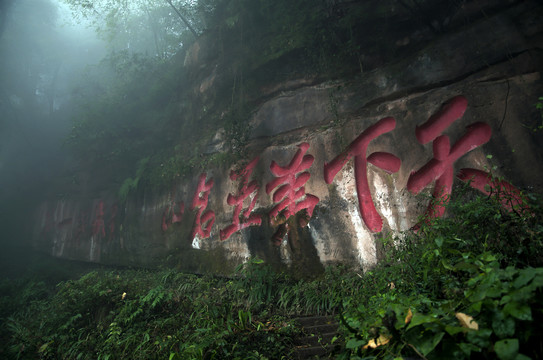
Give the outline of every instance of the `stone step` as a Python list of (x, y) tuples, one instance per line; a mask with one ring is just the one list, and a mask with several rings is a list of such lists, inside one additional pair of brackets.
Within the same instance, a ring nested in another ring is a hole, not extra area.
[(320, 346), (316, 346), (314, 347), (296, 348), (295, 352), (296, 356), (295, 359), (303, 360), (310, 359), (320, 359), (333, 358), (329, 350)]
[(311, 316), (299, 317), (295, 319), (296, 321), (300, 326), (305, 328), (305, 327), (321, 325), (326, 324), (338, 324), (337, 321), (334, 316), (329, 316), (324, 315), (322, 316)]
[(332, 339), (337, 335), (338, 323), (334, 316), (308, 316), (295, 319), (298, 326), (302, 329), (305, 336), (295, 339), (296, 351), (295, 351), (297, 359), (322, 359), (331, 358), (333, 353), (338, 347), (337, 343), (332, 344)]
[(337, 332), (333, 331), (335, 332), (325, 333), (312, 333), (307, 336), (297, 339), (297, 344), (300, 345), (307, 345), (316, 346), (323, 343), (331, 343), (332, 339), (337, 335)]

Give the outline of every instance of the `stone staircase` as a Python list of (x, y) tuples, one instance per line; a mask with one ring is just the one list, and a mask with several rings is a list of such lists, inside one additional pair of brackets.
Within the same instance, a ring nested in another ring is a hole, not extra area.
[(299, 338), (295, 340), (296, 349), (294, 359), (330, 359), (334, 358), (334, 353), (338, 350), (339, 346), (337, 341), (332, 345), (332, 339), (337, 335), (338, 323), (334, 316), (310, 316), (306, 317), (295, 318), (298, 325), (302, 330), (305, 336)]

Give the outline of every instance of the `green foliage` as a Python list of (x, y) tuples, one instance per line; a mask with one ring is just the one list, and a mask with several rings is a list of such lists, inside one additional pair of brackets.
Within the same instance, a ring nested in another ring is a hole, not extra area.
[[(119, 358), (142, 359), (182, 359), (213, 358), (228, 359), (251, 358), (279, 358), (292, 350), (291, 337), (295, 330), (284, 316), (270, 317), (267, 313), (253, 312), (245, 305), (244, 295), (237, 281), (232, 280), (183, 274), (173, 271), (126, 271), (93, 271), (76, 280), (67, 281), (59, 284), (54, 295), (40, 298), (29, 305), (27, 297), (18, 298), (19, 294), (12, 293), (1, 301), (20, 300), (19, 304), (11, 305), (12, 315), (7, 321), (7, 328), (3, 338), (9, 346), (8, 355), (14, 358), (77, 359), (115, 359)], [(28, 286), (33, 289), (40, 285), (31, 282)]]
[(226, 138), (226, 144), (229, 148), (229, 152), (238, 158), (242, 158), (245, 153), (245, 148), (249, 140), (251, 128), (249, 122), (250, 116), (246, 104), (241, 104), (239, 109), (233, 109), (225, 115), (224, 121), (223, 119)]
[(118, 193), (119, 198), (122, 202), (126, 201), (128, 195), (131, 191), (136, 190), (139, 182), (145, 170), (146, 166), (149, 161), (150, 157), (145, 157), (139, 161), (137, 170), (134, 178), (129, 177), (124, 181), (119, 190), (119, 195)]
[(536, 103), (535, 107), (540, 111), (542, 121), (540, 125), (539, 125), (533, 129), (534, 132), (539, 130), (543, 130), (543, 97), (539, 97), (538, 100), (540, 100)]
[(248, 262), (237, 267), (236, 271), (241, 275), (239, 282), (240, 287), (239, 291), (243, 293), (247, 293), (246, 297), (247, 307), (259, 308), (265, 304), (270, 304), (274, 298), (278, 291), (279, 283), (279, 275), (274, 272), (269, 264), (265, 264), (263, 260), (257, 258), (253, 258)]
[(140, 167), (139, 161), (171, 148), (176, 140), (176, 131), (181, 127), (178, 122), (179, 110), (175, 102), (175, 93), (180, 77), (179, 70), (155, 58), (121, 51), (112, 53), (95, 67), (89, 67), (81, 80), (74, 85), (72, 102), (75, 110), (73, 126), (65, 142), (65, 146), (86, 171), (100, 172), (102, 181), (109, 183), (124, 183), (119, 194), (121, 199), (137, 186), (138, 181), (133, 172)]
[[(173, 55), (179, 49), (180, 43), (185, 43), (187, 38), (185, 33), (189, 32), (185, 23), (181, 21), (166, 1), (136, 0), (129, 1), (109, 0), (62, 0), (71, 8), (75, 21), (84, 22), (93, 26), (98, 36), (107, 41), (112, 48), (125, 48), (126, 44), (130, 44), (130, 48), (141, 53), (151, 53), (155, 56), (165, 58)], [(184, 1), (174, 1), (175, 5), (180, 8), (185, 15), (192, 27), (201, 27), (192, 2)]]
[(155, 156), (151, 158), (149, 165), (146, 169), (141, 178), (145, 183), (156, 189), (171, 189), (172, 185), (181, 180), (190, 179), (196, 172), (206, 170), (208, 166), (230, 166), (237, 158), (232, 152), (219, 152), (207, 155), (204, 155), (195, 150), (194, 154), (183, 154), (179, 153), (169, 156), (165, 154)]
[(303, 0), (294, 2), (285, 0), (270, 1), (266, 0), (224, 0), (220, 1), (204, 1), (212, 5), (213, 11), (205, 15), (210, 17), (207, 22), (218, 27), (225, 46), (240, 49), (236, 53), (243, 55), (243, 62), (247, 70), (253, 70), (280, 59), (284, 61), (289, 57), (303, 56), (304, 71), (318, 72), (322, 75), (341, 72), (346, 68), (359, 68), (359, 53), (360, 45), (354, 35), (354, 28), (366, 11), (358, 2), (353, 2), (344, 8), (326, 1)]
[(345, 332), (346, 348), (343, 358), (362, 358), (393, 359), (402, 356), (415, 356), (425, 359), (522, 359), (543, 357), (542, 326), (543, 276), (543, 229), (541, 225), (543, 214), (540, 201), (529, 201), (517, 212), (504, 210), (500, 197), (468, 198), (464, 197), (449, 204), (450, 217), (432, 220), (425, 219), (419, 232), (404, 234), (400, 237), (384, 239), (386, 257), (381, 265), (365, 275), (362, 281), (365, 291), (345, 300), (345, 309), (341, 316)]

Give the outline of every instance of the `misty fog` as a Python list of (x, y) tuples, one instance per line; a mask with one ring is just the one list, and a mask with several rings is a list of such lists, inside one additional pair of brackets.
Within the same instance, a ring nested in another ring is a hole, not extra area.
[(71, 126), (73, 89), (85, 68), (99, 62), (107, 50), (104, 41), (98, 39), (95, 32), (83, 22), (77, 23), (66, 5), (52, 0), (11, 0), (3, 3), (0, 42), (0, 197), (2, 229), (2, 248), (6, 248), (27, 245), (30, 225), (23, 220), (31, 218), (33, 208), (45, 194), (53, 176), (57, 176), (67, 161), (67, 154), (63, 151), (62, 144)]
[[(66, 0), (2, 0), (0, 10), (0, 211), (3, 255), (11, 259), (11, 249), (27, 250), (31, 233), (32, 210), (46, 197), (63, 198), (65, 189), (54, 182), (58, 179), (63, 183), (77, 182), (75, 174), (78, 166), (66, 144), (68, 136), (77, 123), (83, 121), (80, 114), (89, 99), (107, 95), (107, 89), (115, 86), (115, 70), (112, 61), (128, 59), (133, 54), (141, 54), (141, 58), (168, 59), (183, 45), (179, 38), (185, 29), (167, 2), (129, 2), (119, 11), (108, 1), (97, 1), (92, 8), (81, 6), (81, 2)], [(160, 32), (155, 28), (159, 23), (166, 28)]]

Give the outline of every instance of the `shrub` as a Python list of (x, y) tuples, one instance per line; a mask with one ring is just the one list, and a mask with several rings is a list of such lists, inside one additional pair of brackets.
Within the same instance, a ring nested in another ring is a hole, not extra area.
[(388, 250), (385, 260), (361, 280), (365, 290), (345, 301), (345, 309), (341, 315), (346, 345), (342, 358), (364, 358), (393, 359), (402, 356), (413, 356), (425, 359), (534, 359), (543, 358), (543, 322), (543, 270), (542, 266), (543, 234), (541, 223), (543, 212), (539, 202), (532, 196), (522, 207), (525, 211), (509, 211), (503, 208), (502, 198), (494, 197), (476, 197), (467, 202), (465, 197), (449, 202), (449, 217), (437, 219), (423, 219), (421, 229), (416, 233), (406, 233), (399, 237), (385, 239), (384, 244)]

